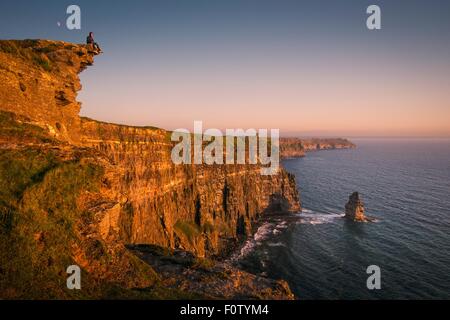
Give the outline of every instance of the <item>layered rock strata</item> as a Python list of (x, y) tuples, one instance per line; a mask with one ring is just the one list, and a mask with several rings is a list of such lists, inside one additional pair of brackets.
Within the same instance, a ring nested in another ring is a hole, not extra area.
[[(59, 264), (76, 263), (93, 278), (116, 283), (122, 287), (144, 287), (154, 284), (157, 279), (131, 255), (124, 245), (156, 245), (173, 250), (183, 250), (197, 257), (216, 257), (226, 252), (231, 243), (236, 243), (247, 236), (260, 215), (273, 211), (292, 212), (301, 211), (299, 196), (294, 177), (282, 168), (273, 176), (261, 176), (259, 165), (174, 165), (170, 157), (171, 148), (170, 132), (157, 128), (124, 126), (105, 123), (79, 117), (80, 103), (76, 101), (76, 94), (82, 88), (77, 74), (93, 63), (94, 53), (87, 46), (47, 40), (27, 40), (23, 41), (0, 41), (0, 111), (2, 124), (0, 142), (4, 180), (9, 182), (10, 193), (1, 193), (0, 223), (2, 240), (6, 249), (17, 239), (27, 238), (26, 246), (33, 252), (40, 252), (33, 265), (57, 273), (60, 282), (65, 274)], [(57, 236), (67, 241), (62, 248), (66, 262), (56, 260), (52, 244)], [(6, 297), (26, 296), (27, 292), (20, 289), (25, 283), (3, 290)], [(20, 165), (30, 177), (12, 176), (10, 168)], [(287, 298), (292, 296), (275, 289), (272, 295)], [(59, 297), (67, 295), (58, 285), (54, 295)], [(14, 259), (14, 253), (5, 253), (4, 260)], [(6, 278), (0, 280), (0, 285), (12, 285)], [(9, 268), (0, 272), (9, 274)], [(250, 280), (250, 275), (241, 273)]]

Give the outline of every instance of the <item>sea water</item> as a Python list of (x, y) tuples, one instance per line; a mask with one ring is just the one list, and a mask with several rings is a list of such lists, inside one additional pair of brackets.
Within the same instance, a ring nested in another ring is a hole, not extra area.
[[(267, 216), (260, 224), (256, 233), (231, 259), (240, 266), (252, 272), (275, 279), (285, 279), (299, 299), (450, 299), (450, 140), (440, 139), (391, 139), (383, 140), (354, 140), (357, 145), (357, 149), (310, 152), (304, 158), (284, 160), (283, 165), (288, 171), (294, 174), (301, 193), (303, 210), (300, 214)], [(354, 223), (343, 218), (345, 205), (350, 194), (355, 191), (359, 192), (365, 204), (366, 214), (378, 218), (376, 223)], [(369, 265), (378, 265), (381, 270), (381, 290), (368, 290), (366, 282), (369, 275), (366, 271)]]

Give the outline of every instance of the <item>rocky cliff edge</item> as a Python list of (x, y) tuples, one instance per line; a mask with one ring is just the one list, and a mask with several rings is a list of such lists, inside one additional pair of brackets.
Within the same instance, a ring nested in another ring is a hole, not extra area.
[[(268, 281), (226, 266), (223, 280), (238, 285), (231, 285), (217, 297), (201, 290), (189, 292), (179, 287), (168, 288), (165, 284), (170, 281), (125, 246), (155, 246), (193, 254), (190, 270), (200, 271), (197, 279), (208, 279), (207, 261), (225, 254), (231, 245), (248, 236), (259, 216), (273, 210), (291, 212), (301, 210), (294, 177), (281, 168), (275, 176), (261, 176), (259, 166), (237, 165), (218, 166), (174, 165), (170, 159), (171, 144), (168, 131), (155, 128), (141, 128), (104, 123), (79, 117), (80, 103), (75, 100), (81, 86), (78, 74), (93, 63), (95, 53), (85, 46), (56, 41), (38, 40), (0, 41), (0, 182), (5, 186), (0, 194), (0, 298), (84, 298), (101, 297), (190, 298), (189, 293), (202, 297), (231, 298), (242, 297), (290, 299), (292, 295), (284, 282)], [(66, 288), (66, 267), (72, 264), (78, 264), (83, 270), (84, 291), (71, 291)], [(132, 288), (145, 288), (136, 293)], [(220, 273), (220, 265), (213, 272)]]

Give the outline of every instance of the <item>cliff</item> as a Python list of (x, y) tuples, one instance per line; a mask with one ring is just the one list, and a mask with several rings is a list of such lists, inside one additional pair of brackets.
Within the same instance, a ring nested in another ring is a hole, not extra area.
[[(77, 74), (93, 63), (94, 54), (87, 46), (46, 40), (26, 40), (22, 41), (0, 41), (0, 180), (5, 187), (0, 194), (0, 297), (62, 298), (142, 296), (143, 292), (147, 298), (190, 297), (185, 284), (169, 289), (165, 286), (167, 275), (161, 275), (135, 251), (127, 249), (127, 245), (156, 245), (173, 250), (182, 250), (203, 261), (226, 254), (230, 247), (248, 235), (260, 215), (272, 211), (296, 212), (301, 209), (294, 177), (281, 168), (275, 176), (261, 176), (259, 166), (247, 165), (210, 166), (204, 165), (174, 165), (170, 158), (171, 147), (170, 132), (152, 127), (141, 128), (104, 123), (79, 117), (80, 103), (76, 101), (76, 93), (82, 88)], [(267, 280), (224, 266), (216, 266), (215, 272), (226, 272), (225, 282), (245, 285), (229, 285), (221, 297), (293, 298), (285, 283)], [(65, 267), (77, 263), (82, 269), (86, 285), (82, 293), (65, 289)], [(147, 288), (146, 291), (130, 292), (129, 288)], [(196, 294), (206, 296), (199, 286)], [(262, 290), (264, 295), (256, 294)]]
[(280, 138), (280, 153), (282, 158), (290, 158), (301, 157), (305, 156), (306, 152), (323, 150), (344, 149), (349, 149), (357, 147), (353, 143), (346, 139), (338, 138)]
[(79, 143), (80, 127), (79, 113), (81, 104), (76, 101), (76, 95), (81, 86), (78, 74), (88, 66), (93, 64), (94, 54), (86, 47), (63, 42), (58, 42), (42, 40), (34, 40), (12, 41), (0, 41), (0, 86), (1, 110), (13, 112), (15, 114), (27, 117), (34, 124), (45, 129), (50, 135), (62, 140), (74, 143)]
[(96, 122), (89, 119), (82, 119), (81, 125), (83, 134), (82, 139), (83, 144), (99, 151), (114, 163), (119, 174), (115, 176), (113, 184), (118, 197), (121, 201), (121, 213), (112, 218), (107, 217), (109, 222), (102, 225), (106, 234), (109, 229), (116, 229), (127, 243), (142, 244), (157, 244), (165, 247), (180, 248), (193, 252), (198, 256), (216, 256), (226, 251), (230, 240), (236, 240), (240, 237), (245, 237), (252, 231), (252, 225), (263, 212), (272, 210), (299, 211), (300, 207), (294, 177), (283, 169), (275, 176), (261, 176), (259, 166), (249, 165), (185, 165), (175, 166), (171, 160), (171, 150), (173, 146), (169, 133), (163, 130), (150, 128), (136, 128)]

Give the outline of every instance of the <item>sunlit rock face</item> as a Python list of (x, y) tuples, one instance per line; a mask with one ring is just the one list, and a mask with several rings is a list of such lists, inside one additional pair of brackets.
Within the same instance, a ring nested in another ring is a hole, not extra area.
[[(110, 297), (111, 284), (122, 289), (155, 287), (149, 297), (172, 298), (169, 291), (156, 289), (173, 286), (185, 298), (187, 287), (201, 297), (244, 297), (289, 299), (293, 297), (286, 283), (265, 279), (225, 266), (214, 269), (217, 278), (211, 283), (211, 273), (191, 269), (197, 258), (224, 255), (249, 234), (259, 216), (271, 212), (298, 212), (301, 208), (294, 177), (281, 168), (273, 176), (262, 176), (260, 165), (175, 165), (171, 160), (171, 133), (157, 128), (114, 125), (79, 117), (80, 105), (75, 99), (81, 86), (78, 74), (93, 63), (96, 53), (86, 46), (56, 41), (38, 40), (0, 41), (0, 179), (8, 182), (0, 196), (0, 262), (2, 273), (15, 277), (0, 277), (0, 298), (77, 298), (76, 293), (64, 291), (67, 265), (77, 264), (83, 271), (83, 297)], [(194, 280), (182, 275), (180, 287), (174, 286), (173, 275), (164, 273), (167, 279), (156, 274), (152, 268), (127, 248), (137, 246), (159, 245), (171, 252), (175, 249), (193, 255), (180, 274), (198, 273)]]
[(122, 199), (121, 212), (115, 220), (122, 238), (129, 243), (140, 244), (154, 244), (174, 248), (181, 248), (201, 256), (218, 255), (226, 251), (230, 240), (235, 241), (252, 233), (252, 227), (260, 215), (269, 211), (296, 212), (300, 211), (299, 197), (294, 177), (281, 168), (277, 174), (270, 176), (262, 176), (260, 165), (174, 165), (171, 160), (171, 152), (173, 144), (170, 140), (170, 133), (163, 130), (150, 128), (134, 128), (101, 123), (84, 119), (81, 124), (83, 135), (82, 140), (84, 145), (97, 149), (114, 163), (117, 169), (117, 174), (111, 183)]
[(354, 193), (350, 195), (349, 200), (346, 205), (345, 208), (345, 217), (351, 220), (356, 221), (363, 222), (367, 221), (367, 219), (365, 215), (365, 212), (364, 205), (360, 197), (358, 192), (354, 192)]
[(82, 89), (78, 74), (93, 63), (95, 53), (90, 51), (87, 46), (68, 43), (59, 41), (37, 40), (28, 40), (18, 41), (10, 40), (8, 41), (0, 41), (0, 108), (28, 118), (34, 123), (47, 129), (51, 135), (74, 144), (79, 142), (80, 132), (80, 120), (79, 113), (81, 104), (76, 101), (77, 92)]
[(173, 145), (170, 139), (170, 132), (161, 129), (149, 127), (142, 128), (104, 123), (79, 117), (80, 103), (76, 101), (77, 92), (82, 88), (78, 74), (93, 63), (96, 52), (91, 51), (87, 46), (56, 41), (38, 40), (0, 41), (0, 91), (1, 101), (0, 110), (11, 112), (27, 121), (44, 129), (48, 135), (70, 148), (81, 148), (79, 158), (87, 151), (91, 157), (93, 152), (99, 157), (99, 165), (104, 166), (103, 196), (108, 199), (108, 205), (94, 207), (99, 211), (103, 211), (102, 218), (98, 224), (99, 234), (105, 238), (114, 237), (125, 243), (142, 244), (155, 244), (171, 248), (180, 248), (201, 256), (219, 255), (227, 251), (229, 244), (251, 233), (253, 225), (259, 216), (269, 211), (300, 212), (299, 196), (294, 177), (281, 168), (276, 175), (262, 177), (260, 165), (173, 165), (170, 155)]

